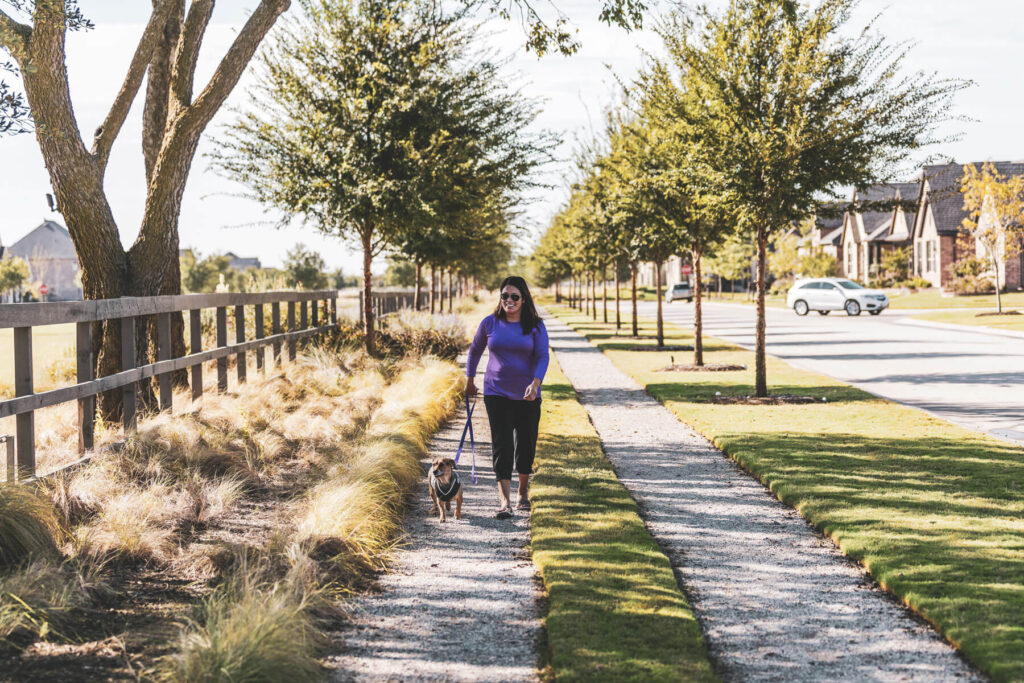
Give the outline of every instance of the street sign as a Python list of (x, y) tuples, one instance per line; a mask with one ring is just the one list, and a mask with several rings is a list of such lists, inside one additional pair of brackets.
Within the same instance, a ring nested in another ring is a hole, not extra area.
[(42, 297), (46, 297), (49, 292), (49, 288), (46, 284), (42, 284), (39, 289), (39, 292)]
[(687, 275), (691, 274), (692, 270), (692, 266), (688, 264), (683, 264), (681, 267), (681, 272), (683, 275)]

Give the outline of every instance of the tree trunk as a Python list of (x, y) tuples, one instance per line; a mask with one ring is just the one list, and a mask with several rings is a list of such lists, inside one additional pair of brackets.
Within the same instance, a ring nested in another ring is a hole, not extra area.
[(694, 335), (695, 339), (694, 348), (694, 364), (699, 367), (704, 365), (702, 337), (702, 299), (703, 291), (701, 277), (701, 264), (702, 252), (699, 246), (692, 248), (692, 258), (695, 277), (694, 296), (695, 307), (694, 314)]
[(608, 324), (608, 303), (607, 280), (606, 268), (602, 266), (601, 272), (602, 276), (603, 298), (603, 320), (604, 324)]
[(430, 269), (430, 311), (432, 315), (435, 313), (436, 301), (435, 287), (436, 281), (436, 269), (435, 265), (431, 264)]
[(375, 343), (374, 314), (372, 296), (372, 275), (371, 271), (372, 255), (372, 228), (364, 228), (362, 238), (363, 260), (363, 272), (364, 330), (365, 350), (372, 358), (376, 352)]
[(554, 285), (555, 283), (555, 303), (560, 305), (561, 301), (561, 296), (560, 287), (561, 281), (556, 279)]
[(421, 306), (422, 274), (422, 263), (418, 258), (415, 263), (416, 267), (415, 276), (414, 310), (419, 311)]
[(633, 337), (639, 337), (638, 328), (637, 294), (637, 267), (635, 261), (631, 265), (632, 304), (632, 331)]
[(663, 307), (661, 291), (662, 285), (661, 269), (662, 263), (659, 261), (655, 261), (655, 276), (657, 308), (657, 346), (660, 347), (664, 346), (663, 319)]
[(614, 275), (615, 299), (616, 325), (616, 330), (621, 329), (620, 296), (620, 288), (618, 264), (613, 267)]
[(757, 234), (757, 311), (756, 334), (755, 363), (755, 396), (760, 397), (767, 397), (765, 338), (766, 327), (765, 310), (765, 281), (767, 249), (767, 230), (763, 223), (758, 225)]
[(448, 273), (448, 297), (449, 303), (448, 310), (449, 314), (453, 314), (453, 299), (454, 295), (453, 280), (453, 272), (451, 268), (449, 268)]
[(994, 284), (997, 302), (997, 313), (1002, 315), (1002, 310), (1000, 286), (1000, 280), (999, 259), (994, 246), (992, 252), (992, 259), (995, 276), (995, 280)]

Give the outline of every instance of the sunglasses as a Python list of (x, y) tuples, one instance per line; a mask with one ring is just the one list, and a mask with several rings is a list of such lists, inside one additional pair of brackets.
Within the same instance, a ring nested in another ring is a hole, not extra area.
[(520, 301), (521, 297), (519, 294), (510, 293), (506, 292), (502, 292), (500, 297), (503, 301), (510, 299), (514, 302)]

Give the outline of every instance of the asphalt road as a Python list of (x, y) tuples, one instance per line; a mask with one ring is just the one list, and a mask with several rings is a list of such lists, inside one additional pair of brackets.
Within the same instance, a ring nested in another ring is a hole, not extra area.
[[(1024, 445), (1024, 339), (979, 331), (923, 327), (909, 321), (912, 312), (887, 310), (878, 316), (851, 317), (840, 311), (824, 317), (813, 312), (804, 318), (787, 309), (768, 308), (767, 313), (767, 352), (800, 368), (815, 371), (855, 385), (880, 396), (925, 410), (962, 426)], [(750, 348), (754, 346), (755, 311), (753, 306), (704, 303), (704, 333)], [(677, 301), (664, 307), (665, 320), (692, 327), (694, 305)], [(656, 314), (655, 302), (640, 302), (639, 314), (653, 318)]]

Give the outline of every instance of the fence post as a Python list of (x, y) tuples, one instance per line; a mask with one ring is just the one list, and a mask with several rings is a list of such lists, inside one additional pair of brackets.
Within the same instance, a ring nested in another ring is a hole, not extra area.
[[(78, 383), (84, 383), (94, 379), (92, 340), (92, 322), (77, 322), (76, 327), (76, 361), (77, 371), (76, 378)], [(80, 454), (94, 447), (94, 431), (96, 396), (89, 396), (78, 400), (78, 450)]]
[[(15, 395), (19, 397), (34, 394), (32, 371), (32, 327), (15, 327), (14, 332)], [(17, 478), (20, 479), (35, 475), (34, 410), (17, 415), (16, 424)]]
[(313, 328), (319, 327), (319, 318), (318, 314), (319, 312), (318, 300), (315, 299), (311, 301), (311, 324)]
[[(302, 301), (300, 304), (300, 324), (299, 329), (304, 330), (308, 329), (307, 301)], [(307, 340), (304, 338), (302, 342), (303, 349), (307, 344)]]
[[(280, 302), (276, 301), (272, 303), (272, 318), (271, 331), (273, 336), (281, 335), (280, 306)], [(282, 364), (281, 356), (282, 354), (282, 345), (280, 341), (273, 342), (273, 354), (274, 364), (276, 368), (280, 368)]]
[[(120, 320), (121, 330), (121, 361), (122, 371), (134, 369), (136, 365), (136, 331), (135, 327), (136, 317), (127, 317)], [(122, 422), (125, 433), (127, 434), (135, 431), (137, 426), (137, 412), (136, 408), (137, 382), (132, 382), (122, 388)]]
[[(287, 314), (287, 318), (288, 332), (294, 332), (296, 328), (295, 301), (288, 301)], [(288, 361), (294, 361), (296, 356), (296, 342), (294, 338), (288, 340)]]
[[(264, 338), (264, 307), (262, 303), (254, 306), (254, 323), (255, 327), (254, 334), (254, 339), (260, 339)], [(265, 346), (260, 345), (255, 352), (257, 370), (261, 370), (266, 376), (265, 357)]]
[[(235, 321), (235, 339), (236, 343), (243, 343), (245, 340), (245, 317), (243, 305), (236, 305), (234, 313)], [(236, 367), (238, 383), (243, 385), (246, 381), (247, 360), (245, 351), (241, 351), (236, 354)]]
[[(170, 360), (172, 355), (171, 336), (170, 332), (171, 326), (170, 313), (162, 313), (157, 316), (157, 338), (158, 361)], [(171, 373), (165, 372), (158, 375), (159, 387), (159, 406), (161, 411), (172, 410), (172, 390)]]
[[(226, 308), (222, 306), (216, 308), (216, 325), (217, 347), (227, 347), (227, 331)], [(218, 391), (223, 393), (227, 391), (228, 387), (227, 365), (228, 361), (226, 355), (217, 359)]]
[[(190, 353), (197, 354), (202, 352), (201, 323), (201, 313), (199, 309), (192, 309), (190, 312)], [(202, 365), (200, 362), (191, 367), (192, 393), (192, 401), (198, 400), (203, 394)]]

